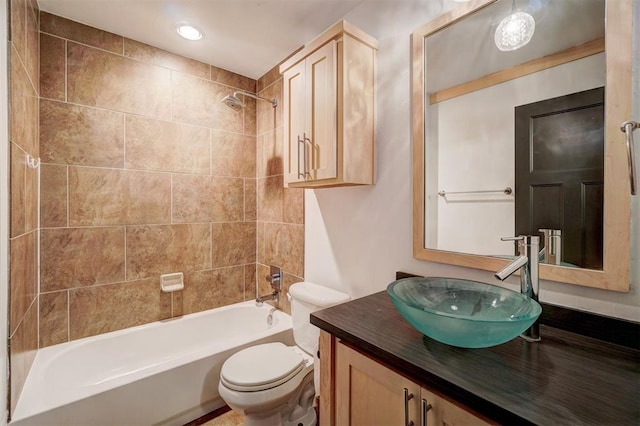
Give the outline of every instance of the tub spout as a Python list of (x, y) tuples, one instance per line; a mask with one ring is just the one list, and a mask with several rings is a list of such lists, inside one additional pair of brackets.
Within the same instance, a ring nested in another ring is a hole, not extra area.
[(272, 300), (275, 302), (275, 306), (279, 308), (279, 302), (280, 294), (282, 290), (282, 271), (278, 266), (270, 265), (270, 274), (266, 276), (266, 279), (270, 284), (273, 290), (273, 293), (266, 295), (256, 297), (256, 306), (261, 307), (264, 301)]
[(277, 291), (268, 295), (258, 296), (255, 301), (256, 302), (256, 306), (261, 307), (265, 301), (273, 300), (276, 304), (277, 305), (279, 301), (279, 292)]
[[(538, 269), (539, 255), (539, 236), (526, 236), (522, 235), (517, 237), (502, 238), (503, 241), (515, 241), (518, 245), (519, 256), (508, 264), (502, 269), (495, 273), (495, 277), (503, 281), (517, 271), (520, 270), (521, 293), (526, 295), (536, 301), (538, 301), (539, 283)], [(537, 320), (534, 324), (520, 336), (527, 341), (540, 341), (539, 330), (539, 324)]]

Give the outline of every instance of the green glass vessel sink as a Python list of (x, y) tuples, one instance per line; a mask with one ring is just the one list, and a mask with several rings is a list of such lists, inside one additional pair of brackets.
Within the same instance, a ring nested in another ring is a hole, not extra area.
[(429, 277), (427, 278), (408, 278), (395, 281), (388, 285), (387, 291), (395, 307), (407, 322), (425, 335), (443, 343), (464, 348), (479, 348), (495, 346), (515, 338), (532, 325), (541, 314), (542, 308), (537, 302), (525, 295), (501, 287), (479, 282), (451, 278)]

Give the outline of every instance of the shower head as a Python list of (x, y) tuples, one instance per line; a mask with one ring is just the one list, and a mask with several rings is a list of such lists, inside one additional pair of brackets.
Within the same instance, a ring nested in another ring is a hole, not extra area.
[(222, 101), (225, 105), (229, 107), (235, 111), (239, 111), (245, 107), (245, 103), (239, 99), (236, 95), (236, 93), (225, 96), (222, 100)]
[(274, 108), (277, 107), (277, 99), (269, 99), (262, 97), (256, 95), (249, 92), (241, 91), (236, 91), (232, 94), (228, 95), (223, 98), (222, 101), (225, 105), (229, 107), (235, 111), (239, 111), (245, 108), (246, 104), (238, 98), (238, 95), (242, 95), (250, 97), (255, 99), (267, 101), (271, 103)]

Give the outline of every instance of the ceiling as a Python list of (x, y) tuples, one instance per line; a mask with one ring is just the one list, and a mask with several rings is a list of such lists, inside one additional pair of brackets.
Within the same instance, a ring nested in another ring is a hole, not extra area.
[[(350, 11), (367, 0), (37, 0), (41, 10), (120, 35), (204, 62), (256, 79), (260, 77), (290, 54), (342, 18)], [(185, 21), (196, 27), (206, 35), (200, 41), (187, 41), (178, 36), (175, 30), (176, 23)]]
[[(117, 34), (256, 79), (339, 20), (354, 15), (358, 17), (356, 25), (365, 24), (364, 30), (378, 39), (385, 30), (397, 26), (395, 21), (399, 14), (408, 13), (434, 17), (465, 0), (38, 0), (41, 10)], [(439, 90), (474, 78), (602, 36), (604, 32), (604, 0), (518, 0), (518, 7), (528, 10), (536, 20), (536, 33), (530, 44), (515, 52), (500, 52), (494, 47), (492, 33), (501, 18), (511, 12), (512, 0), (503, 0), (429, 37), (427, 45), (427, 62), (432, 69), (446, 70), (428, 78), (429, 91)], [(204, 38), (198, 41), (186, 41), (179, 36), (174, 29), (179, 22), (188, 22), (204, 32)]]

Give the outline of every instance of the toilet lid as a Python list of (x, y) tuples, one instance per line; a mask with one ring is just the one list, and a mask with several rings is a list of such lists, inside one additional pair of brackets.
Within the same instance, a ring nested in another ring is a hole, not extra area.
[(253, 346), (238, 352), (225, 361), (221, 370), (221, 380), (227, 388), (240, 391), (257, 391), (272, 388), (288, 381), (302, 370), (304, 366), (304, 360), (302, 356), (280, 342), (276, 342)]

